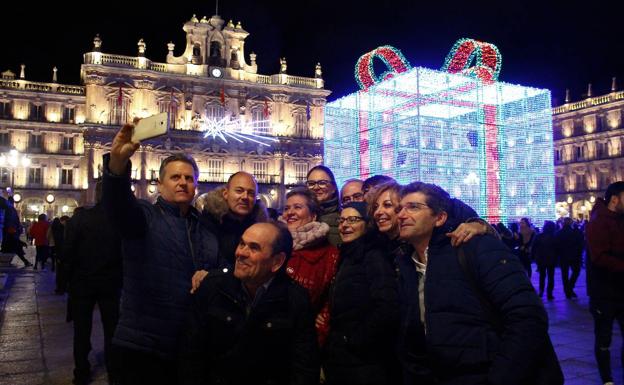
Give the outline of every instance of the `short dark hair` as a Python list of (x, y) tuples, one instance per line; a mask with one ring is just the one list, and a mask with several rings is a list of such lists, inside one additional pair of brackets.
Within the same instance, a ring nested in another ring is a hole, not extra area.
[(165, 168), (169, 163), (177, 161), (185, 163), (191, 165), (193, 169), (194, 173), (195, 180), (197, 181), (199, 177), (199, 169), (194, 159), (190, 156), (186, 154), (182, 153), (176, 153), (169, 156), (162, 161), (160, 166), (159, 173), (159, 180), (162, 182), (165, 176)]
[(308, 208), (310, 212), (314, 215), (320, 216), (322, 212), (318, 201), (314, 193), (308, 189), (304, 187), (296, 187), (289, 191), (286, 195), (286, 200), (293, 196), (301, 196), (305, 198), (307, 203), (306, 203)]
[(283, 267), (283, 269), (292, 255), (293, 241), (292, 235), (288, 228), (284, 223), (276, 221), (271, 220), (263, 223), (266, 223), (272, 226), (277, 230), (277, 234), (272, 244), (272, 256), (281, 253), (285, 253), (286, 257)]
[(384, 175), (375, 175), (366, 179), (363, 183), (362, 189), (365, 193), (366, 192), (374, 187), (383, 183), (394, 182), (396, 183), (396, 180), (394, 178)]
[(428, 205), (436, 215), (442, 212), (449, 213), (452, 203), (449, 193), (437, 185), (421, 182), (413, 182), (401, 188), (400, 197), (402, 198), (409, 194), (419, 192), (425, 195), (427, 207)]
[(316, 170), (320, 170), (326, 173), (329, 177), (331, 182), (335, 189), (335, 197), (339, 197), (339, 189), (336, 182), (335, 177), (332, 171), (327, 167), (323, 165), (318, 165), (309, 170), (306, 176), (306, 180), (309, 179), (310, 174)]
[(47, 215), (42, 213), (42, 214), (39, 215), (38, 218), (39, 221), (43, 221), (47, 220)]
[(605, 200), (608, 205), (610, 201), (612, 196), (617, 196), (621, 193), (624, 192), (624, 181), (619, 181), (613, 183), (608, 186), (606, 191), (605, 194)]

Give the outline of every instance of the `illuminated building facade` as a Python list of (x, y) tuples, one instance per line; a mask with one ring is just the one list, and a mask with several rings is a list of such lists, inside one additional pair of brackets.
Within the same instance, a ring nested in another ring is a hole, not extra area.
[[(87, 186), (87, 164), (83, 156), (85, 147), (83, 135), (84, 129), (81, 125), (85, 119), (85, 87), (57, 84), (55, 67), (51, 83), (34, 82), (25, 80), (25, 66), (22, 66), (19, 78), (11, 71), (4, 71), (0, 80), (0, 158), (0, 186), (4, 188), (12, 186), (22, 217), (31, 219), (43, 212), (55, 217), (70, 212), (83, 202), (85, 190)], [(9, 162), (11, 149), (19, 151), (20, 155), (29, 158), (29, 163), (27, 168), (20, 162)]]
[(588, 219), (596, 197), (603, 197), (607, 186), (616, 181), (624, 180), (624, 129), (622, 125), (622, 112), (624, 108), (624, 92), (617, 90), (614, 78), (610, 94), (593, 97), (590, 84), (586, 99), (571, 104), (569, 94), (566, 95), (566, 103), (553, 109), (553, 125), (554, 133), (557, 216), (570, 216), (576, 219)]
[(439, 185), (474, 208), (480, 215), (492, 222), (506, 222), (527, 216), (538, 222), (554, 218), (554, 187), (553, 148), (550, 91), (497, 82), (488, 82), (469, 76), (421, 68), (412, 68), (361, 91), (327, 104), (325, 114), (324, 163), (333, 170), (339, 183), (349, 178), (363, 178), (377, 174), (389, 175), (403, 184), (418, 180)]
[[(104, 53), (102, 38), (95, 36), (92, 51), (85, 54), (81, 72), (83, 86), (62, 86), (55, 83), (42, 84), (6, 78), (0, 85), (1, 112), (9, 111), (10, 118), (0, 117), (0, 144), (5, 151), (13, 147), (32, 156), (33, 167), (15, 171), (15, 190), (26, 199), (45, 199), (46, 194), (70, 194), (75, 201), (72, 205), (93, 204), (95, 197), (95, 183), (101, 176), (102, 155), (109, 151), (113, 137), (123, 123), (162, 112), (169, 112), (171, 130), (167, 136), (145, 141), (132, 159), (133, 190), (138, 198), (155, 199), (158, 169), (162, 159), (174, 152), (183, 152), (193, 155), (200, 169), (200, 193), (223, 183), (235, 172), (242, 170), (255, 174), (260, 186), (260, 197), (270, 208), (279, 206), (287, 188), (304, 180), (308, 169), (322, 162), (323, 108), (330, 91), (325, 90), (320, 63), (310, 70), (314, 75), (310, 78), (288, 75), (286, 58), (281, 58), (279, 74), (265, 75), (257, 73), (257, 54), (245, 52), (245, 39), (249, 35), (240, 24), (226, 23), (218, 16), (199, 20), (194, 16), (182, 26), (186, 34), (186, 45), (181, 55), (176, 57), (174, 43), (167, 44), (168, 54), (164, 63), (149, 60), (146, 41), (138, 41), (136, 57)], [(40, 182), (34, 184), (25, 177), (37, 165), (41, 165)], [(230, 136), (213, 133), (225, 127), (249, 139), (234, 139)], [(72, 167), (71, 185), (63, 184), (63, 170)], [(48, 206), (44, 211), (57, 216), (57, 212)], [(66, 137), (73, 137), (73, 143), (67, 142)]]

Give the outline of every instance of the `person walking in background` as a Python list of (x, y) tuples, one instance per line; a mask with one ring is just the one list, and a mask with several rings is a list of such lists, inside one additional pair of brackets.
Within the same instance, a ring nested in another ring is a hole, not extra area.
[[(62, 247), (62, 262), (57, 270), (57, 277), (61, 274), (68, 284), (71, 317), (73, 321), (74, 331), (73, 349), (74, 361), (74, 385), (87, 385), (90, 379), (90, 364), (88, 358), (91, 347), (90, 341), (94, 306), (98, 305), (104, 333), (104, 354), (109, 383), (114, 385), (118, 379), (113, 361), (112, 342), (113, 334), (119, 318), (119, 307), (121, 292), (122, 276), (121, 240), (118, 233), (110, 221), (101, 203), (102, 182), (97, 182), (96, 187), (96, 205), (92, 208), (80, 210), (66, 223), (65, 238), (61, 240), (56, 237), (56, 248)], [(54, 232), (62, 231), (64, 218), (60, 219)], [(57, 280), (61, 287), (56, 287), (64, 292), (66, 288), (64, 283)]]
[(6, 201), (6, 206), (4, 214), (4, 223), (1, 251), (7, 253), (15, 253), (24, 264), (24, 267), (29, 267), (33, 265), (25, 258), (25, 254), (20, 237), (23, 230), (18, 213), (14, 206), (14, 200), (11, 195)]
[(36, 248), (36, 253), (34, 269), (37, 270), (38, 263), (42, 269), (45, 268), (45, 264), (49, 256), (49, 248), (47, 234), (49, 225), (46, 214), (40, 214), (37, 221), (31, 225), (28, 232), (34, 240)]
[[(594, 319), (595, 347), (595, 354), (601, 379), (604, 384), (613, 385), (610, 350), (613, 323), (616, 319), (624, 335), (624, 185), (624, 181), (619, 181), (608, 186), (604, 199), (597, 199), (590, 215), (590, 220), (587, 225), (586, 232), (589, 258), (587, 258), (587, 288), (590, 299), (590, 311)], [(621, 364), (624, 368), (624, 342), (621, 353), (622, 360)]]
[(338, 187), (336, 183), (335, 178), (331, 170), (327, 166), (318, 165), (309, 170), (306, 180), (306, 186), (314, 193), (321, 208), (321, 214), (318, 219), (321, 222), (328, 224), (330, 228), (328, 236), (329, 242), (334, 245), (340, 244), (340, 238), (338, 230), (338, 222), (340, 206)]
[(530, 279), (532, 275), (531, 260), (531, 250), (533, 243), (535, 235), (535, 231), (529, 219), (527, 218), (521, 218), (519, 222), (518, 241), (519, 244), (517, 254), (526, 271), (529, 278)]
[(532, 259), (535, 260), (539, 270), (539, 296), (542, 297), (544, 292), (546, 278), (548, 278), (547, 291), (547, 296), (548, 300), (553, 300), (554, 280), (555, 269), (557, 261), (557, 245), (555, 236), (556, 226), (553, 221), (545, 221), (542, 232), (535, 237), (532, 249)]
[(578, 297), (574, 291), (575, 285), (580, 273), (582, 261), (583, 248), (584, 244), (583, 235), (580, 230), (573, 227), (573, 220), (569, 217), (563, 218), (563, 226), (555, 235), (556, 240), (557, 254), (559, 258), (561, 273), (565, 296), (569, 299)]

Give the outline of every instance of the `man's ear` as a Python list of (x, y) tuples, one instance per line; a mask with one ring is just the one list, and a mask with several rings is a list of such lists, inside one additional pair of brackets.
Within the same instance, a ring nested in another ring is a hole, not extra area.
[(286, 260), (286, 255), (284, 252), (280, 252), (280, 253), (273, 256), (273, 264), (271, 268), (271, 272), (275, 273), (282, 267)]
[(224, 188), (222, 192), (222, 196), (227, 202), (228, 192), (228, 188), (227, 185), (225, 189)]
[(436, 215), (435, 227), (440, 227), (444, 225), (448, 218), (448, 216), (447, 212), (443, 211), (442, 211)]

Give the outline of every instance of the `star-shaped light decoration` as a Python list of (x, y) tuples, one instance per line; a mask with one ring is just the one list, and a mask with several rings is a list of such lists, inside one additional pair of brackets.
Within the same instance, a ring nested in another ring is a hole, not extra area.
[(228, 116), (221, 119), (212, 119), (204, 121), (201, 125), (205, 132), (204, 137), (212, 137), (212, 139), (220, 139), (227, 143), (229, 139), (233, 139), (241, 143), (248, 141), (256, 143), (264, 146), (271, 147), (267, 142), (278, 142), (279, 140), (275, 138), (263, 135), (256, 134), (258, 127), (262, 127), (270, 122), (268, 120), (247, 122), (241, 121), (241, 119), (230, 120)]

